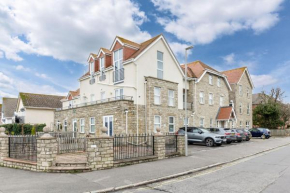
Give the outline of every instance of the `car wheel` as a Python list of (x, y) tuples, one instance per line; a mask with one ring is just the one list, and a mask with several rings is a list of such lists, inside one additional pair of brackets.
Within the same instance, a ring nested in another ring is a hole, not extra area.
[(212, 147), (214, 144), (214, 143), (213, 139), (209, 138), (208, 137), (205, 141), (206, 146), (208, 147)]
[(264, 139), (266, 138), (265, 135), (262, 135), (261, 138)]
[(225, 143), (230, 144), (232, 143), (232, 141), (228, 141)]
[(216, 146), (221, 146), (223, 144), (216, 144)]
[(240, 143), (243, 141), (241, 140), (236, 141), (239, 143)]
[(267, 136), (266, 139), (269, 139), (270, 137), (271, 136)]

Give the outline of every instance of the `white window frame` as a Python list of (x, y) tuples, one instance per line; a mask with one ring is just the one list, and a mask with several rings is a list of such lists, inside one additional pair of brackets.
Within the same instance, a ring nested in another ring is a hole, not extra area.
[(60, 130), (60, 121), (58, 119), (56, 123), (57, 129), (59, 132)]
[[(154, 104), (157, 105), (161, 105), (161, 88), (159, 87), (154, 87)], [(159, 93), (156, 92), (158, 89)]]
[(233, 129), (234, 127), (234, 121), (232, 119), (231, 123), (232, 122), (231, 126), (232, 126)]
[(63, 126), (65, 133), (67, 130), (67, 125), (68, 127), (67, 123), (67, 119), (66, 121), (65, 119), (63, 125), (64, 123), (64, 128)]
[(220, 98), (219, 105), (222, 106), (223, 106), (224, 96), (220, 96)]
[(247, 115), (250, 115), (250, 103), (248, 103), (247, 106)]
[(188, 118), (184, 118), (183, 121), (184, 127), (185, 125), (189, 126), (189, 118), (187, 117)]
[[(113, 52), (113, 58), (114, 66), (114, 70), (118, 70), (122, 68), (123, 68), (123, 48), (119, 49)], [(119, 53), (122, 51), (122, 54)], [(118, 54), (118, 57), (115, 56)]]
[(124, 92), (123, 88), (117, 88), (119, 89), (115, 89), (115, 96), (116, 100), (123, 98), (124, 97), (122, 97)]
[[(157, 115), (154, 115), (154, 128), (154, 132), (158, 132), (156, 130), (158, 127), (161, 131), (161, 120), (161, 116)], [(159, 121), (160, 121), (159, 123), (155, 122), (156, 121), (156, 117), (159, 117)]]
[(106, 97), (105, 93), (106, 95), (105, 91), (103, 91), (99, 94), (101, 94), (101, 98), (100, 96), (102, 102), (104, 102), (106, 98)]
[(95, 68), (94, 63), (94, 59), (93, 61), (89, 63), (90, 67), (90, 73), (91, 75), (94, 74)]
[(242, 96), (244, 94), (242, 93), (243, 91), (242, 85), (239, 85), (239, 95)]
[(213, 118), (210, 118), (210, 127), (213, 127)]
[(85, 133), (85, 120), (86, 119), (82, 118), (80, 120), (80, 133)]
[(105, 57), (101, 57), (99, 60), (99, 63), (100, 71), (103, 72), (105, 68)]
[[(96, 126), (95, 128), (96, 122), (96, 121), (95, 117), (90, 117), (90, 133), (95, 133), (96, 131)], [(92, 126), (94, 126), (94, 131), (92, 131)], [(92, 123), (92, 120), (94, 120), (94, 123)]]
[(173, 90), (168, 90), (168, 106), (169, 106), (173, 107), (175, 104), (175, 100), (174, 99), (175, 95), (175, 91)]
[(209, 84), (212, 85), (213, 85), (213, 76), (211, 75), (209, 75)]
[[(157, 78), (162, 79), (163, 79), (164, 64), (163, 60), (164, 56), (163, 58), (164, 55), (163, 52), (157, 51)], [(161, 53), (162, 55), (162, 60), (158, 59), (158, 53)], [(159, 68), (159, 63), (161, 63), (162, 64), (162, 68)], [(159, 76), (160, 75), (162, 76)]]
[(243, 113), (242, 108), (242, 103), (240, 103), (239, 108), (239, 113), (242, 114)]
[[(175, 117), (171, 116), (169, 116), (168, 119), (168, 125), (169, 125), (168, 129), (169, 133), (174, 133), (175, 131)], [(170, 126), (174, 127), (173, 128), (173, 131), (170, 131)], [(171, 124), (170, 119), (171, 117), (173, 121)]]
[(204, 117), (200, 118), (200, 124), (199, 124), (201, 128), (202, 126), (204, 129), (204, 118), (202, 118)]
[(221, 78), (219, 76), (217, 79), (217, 86), (220, 87), (221, 87)]
[(199, 94), (199, 100), (200, 104), (205, 104), (204, 97), (204, 93), (202, 90)]
[(250, 98), (249, 88), (247, 86), (247, 98)]
[(214, 105), (214, 97), (213, 93), (209, 93), (209, 105)]
[(249, 129), (250, 127), (250, 121), (246, 121), (246, 128)]
[(242, 121), (240, 121), (240, 128), (242, 128)]

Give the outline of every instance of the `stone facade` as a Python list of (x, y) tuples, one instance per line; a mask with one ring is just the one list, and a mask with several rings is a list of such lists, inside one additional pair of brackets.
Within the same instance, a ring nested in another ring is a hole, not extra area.
[(154, 137), (154, 155), (158, 157), (158, 159), (164, 159), (165, 157), (165, 135), (160, 134), (156, 134)]
[(37, 139), (37, 170), (42, 171), (48, 171), (49, 167), (55, 166), (55, 163), (57, 152), (58, 143), (57, 145), (57, 139), (53, 137), (42, 137)]
[(178, 152), (180, 156), (184, 156), (185, 154), (185, 136), (183, 135), (178, 135), (177, 138), (177, 152)]
[(114, 156), (113, 147), (113, 140), (115, 140), (111, 137), (101, 137), (99, 138), (88, 138), (87, 150), (88, 158), (88, 163), (89, 167), (93, 170), (108, 169), (113, 167), (113, 160)]
[[(216, 118), (219, 111), (220, 105), (220, 97), (223, 97), (223, 102), (222, 106), (229, 106), (229, 95), (230, 89), (226, 82), (227, 81), (223, 78), (214, 74), (207, 73), (194, 85), (196, 81), (191, 81), (189, 89), (189, 94), (188, 98), (194, 103), (195, 107), (192, 112), (193, 114), (193, 122), (190, 122), (189, 125), (199, 127), (201, 126), (201, 119), (203, 119), (203, 127), (207, 128), (212, 127), (218, 127)], [(213, 105), (209, 104), (209, 94), (213, 94)], [(204, 93), (203, 94), (204, 101), (202, 104), (200, 101), (200, 92)], [(209, 84), (209, 75), (213, 76), (212, 84)], [(220, 80), (220, 86), (217, 85), (218, 77)], [(223, 127), (227, 127), (226, 123)], [(212, 118), (212, 123), (210, 122)]]
[[(246, 128), (246, 122), (249, 122), (249, 128), (252, 128), (252, 89), (249, 78), (248, 77), (246, 73), (244, 73), (241, 78), (238, 84), (231, 84), (232, 91), (230, 93), (230, 100), (234, 101), (234, 106), (237, 118), (237, 122), (234, 125), (234, 127), (239, 128)], [(240, 95), (239, 88), (240, 84), (242, 87), (242, 92)], [(242, 110), (240, 113), (240, 104), (242, 106)], [(249, 105), (249, 110), (247, 109), (248, 107)]]
[(4, 158), (4, 161), (2, 166), (16, 169), (28, 170), (33, 171), (37, 171), (37, 163), (35, 163), (19, 160), (12, 159), (8, 158)]
[(8, 136), (3, 135), (1, 136), (0, 134), (0, 166), (2, 165), (3, 167), (4, 162), (4, 158), (7, 158), (8, 156), (9, 147)]

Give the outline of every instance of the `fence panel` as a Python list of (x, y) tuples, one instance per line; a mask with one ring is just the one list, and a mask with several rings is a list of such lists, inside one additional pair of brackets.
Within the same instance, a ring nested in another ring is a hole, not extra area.
[(178, 152), (177, 151), (177, 135), (168, 133), (168, 134), (165, 135), (165, 154), (168, 155), (174, 153)]
[(9, 136), (9, 158), (17, 159), (21, 160), (37, 162), (37, 143), (36, 136), (34, 135), (17, 135), (15, 136)]
[(86, 144), (87, 142), (85, 137), (83, 138), (67, 137), (63, 137), (61, 138), (57, 138), (58, 144), (58, 154), (69, 153), (81, 152), (85, 152), (86, 150)]
[(114, 145), (113, 143), (114, 149), (114, 160), (121, 160), (134, 158), (150, 156), (154, 155), (154, 136), (149, 134), (144, 134), (142, 135), (115, 135), (114, 138)]

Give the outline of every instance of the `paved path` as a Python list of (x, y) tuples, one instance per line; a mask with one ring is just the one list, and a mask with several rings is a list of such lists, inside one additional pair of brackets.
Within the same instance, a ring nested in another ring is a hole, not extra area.
[(198, 168), (235, 159), (257, 153), (267, 149), (285, 145), (290, 143), (290, 138), (272, 138), (268, 140), (263, 140), (257, 139), (252, 142), (246, 142), (236, 145), (232, 145), (216, 148), (206, 148), (203, 146), (190, 146), (190, 156), (163, 160), (112, 169), (79, 174), (66, 174), (40, 173), (20, 170), (0, 167), (0, 192), (6, 193), (15, 192), (25, 193), (42, 192), (71, 192), (85, 192), (103, 189), (112, 187), (121, 186), (158, 178)]
[(189, 176), (169, 180), (158, 183), (151, 184), (146, 186), (119, 192), (134, 193), (158, 193), (162, 192), (175, 193), (190, 193), (194, 192), (205, 193), (226, 193), (230, 192), (239, 193), (274, 193), (281, 193), (290, 192), (290, 146), (286, 146), (264, 154), (248, 160), (247, 159), (233, 165), (229, 164), (219, 169), (212, 170)]

